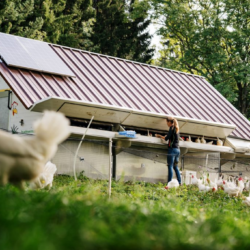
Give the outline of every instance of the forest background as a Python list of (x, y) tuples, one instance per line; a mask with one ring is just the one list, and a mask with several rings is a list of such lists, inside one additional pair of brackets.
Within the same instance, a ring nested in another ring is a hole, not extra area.
[[(221, 94), (249, 119), (250, 119), (250, 34), (250, 0), (0, 0), (0, 32), (12, 34), (48, 42), (141, 62), (204, 76)], [(155, 48), (150, 45), (152, 37), (148, 29), (152, 23), (157, 25), (156, 33), (160, 36), (160, 49), (155, 55)]]

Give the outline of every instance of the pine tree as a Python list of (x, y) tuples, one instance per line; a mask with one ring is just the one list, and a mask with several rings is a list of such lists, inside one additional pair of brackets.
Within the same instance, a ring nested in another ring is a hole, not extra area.
[(91, 39), (94, 45), (93, 50), (99, 53), (143, 62), (147, 62), (153, 57), (153, 50), (149, 49), (150, 39), (149, 33), (145, 32), (150, 22), (145, 20), (146, 18), (146, 11), (143, 15), (137, 10), (143, 6), (133, 0), (128, 5), (125, 0), (94, 0), (94, 7), (96, 11), (96, 21), (93, 30), (94, 31)]
[(43, 21), (41, 17), (37, 17), (31, 21), (27, 21), (29, 17), (33, 13), (34, 9), (34, 0), (2, 0), (0, 3), (0, 30), (1, 32), (13, 34), (21, 36), (28, 37), (41, 40), (46, 36), (46, 33), (42, 31)]
[(32, 14), (28, 16), (27, 22), (35, 22), (33, 21), (37, 19), (37, 17), (42, 18), (43, 22), (42, 31), (46, 32), (46, 36), (43, 41), (45, 41), (53, 43), (58, 43), (59, 39), (65, 28), (72, 26), (73, 22), (73, 16), (70, 12), (67, 16), (62, 13), (66, 6), (66, 0), (34, 0), (34, 10)]
[(93, 3), (96, 13), (96, 20), (95, 24), (93, 28), (93, 34), (91, 38), (92, 42), (93, 42), (94, 46), (93, 50), (100, 53), (108, 55), (116, 56), (122, 54), (123, 47), (121, 43), (124, 38), (124, 21), (126, 17), (124, 12), (125, 4), (125, 0), (94, 0)]
[(152, 37), (147, 31), (149, 26), (151, 22), (148, 18), (147, 8), (148, 10), (149, 6), (146, 5), (148, 1), (144, 1), (132, 0), (130, 1), (129, 12), (129, 19), (131, 20), (129, 23), (129, 29), (128, 38), (130, 41), (130, 54), (126, 57), (129, 59), (141, 62), (149, 62), (152, 58), (154, 53), (154, 49), (150, 48), (151, 39)]
[(65, 9), (63, 10), (64, 15), (73, 14), (72, 25), (66, 27), (61, 35), (59, 40), (59, 44), (60, 44), (72, 47), (77, 48), (88, 50), (93, 46), (92, 42), (90, 41), (90, 37), (92, 33), (92, 27), (95, 20), (95, 15), (91, 0), (67, 0)]
[(80, 48), (87, 48), (83, 45), (87, 42), (84, 36), (88, 37), (91, 33), (87, 28), (88, 23), (94, 20), (89, 18), (94, 16), (93, 9), (90, 0), (24, 0), (2, 0), (0, 3), (0, 31), (2, 32), (45, 41)]

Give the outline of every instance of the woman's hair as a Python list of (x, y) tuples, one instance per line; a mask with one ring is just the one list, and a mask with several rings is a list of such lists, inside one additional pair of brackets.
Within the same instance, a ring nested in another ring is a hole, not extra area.
[(176, 119), (172, 117), (167, 117), (166, 119), (167, 121), (172, 123), (173, 124), (177, 134), (178, 132), (179, 134), (179, 127), (177, 119)]

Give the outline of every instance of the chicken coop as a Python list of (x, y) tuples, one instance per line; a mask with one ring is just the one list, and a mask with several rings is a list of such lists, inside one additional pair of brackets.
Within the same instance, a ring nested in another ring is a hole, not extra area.
[[(33, 122), (42, 116), (43, 110), (53, 110), (63, 113), (70, 121), (71, 137), (60, 145), (56, 155), (51, 161), (56, 164), (59, 174), (73, 175), (73, 161), (79, 143), (86, 130), (91, 119), (93, 119), (78, 153), (76, 163), (76, 169), (77, 175), (81, 173), (90, 178), (107, 179), (109, 173), (110, 151), (110, 139), (112, 143), (112, 175), (114, 179), (139, 180), (154, 182), (167, 180), (167, 168), (166, 164), (167, 150), (167, 144), (153, 135), (157, 134), (168, 134), (165, 118), (171, 115), (179, 121), (181, 139), (180, 144), (181, 156), (179, 165), (182, 169), (183, 177), (190, 171), (199, 174), (199, 171), (206, 171), (214, 174), (215, 178), (221, 172), (238, 174), (248, 167), (250, 156), (250, 122), (214, 88), (203, 77), (172, 70), (72, 48), (6, 34), (0, 32), (0, 128), (7, 131), (24, 136), (33, 136)], [(120, 131), (135, 131), (135, 138), (129, 138), (119, 135)], [(238, 161), (237, 167), (231, 168)]]

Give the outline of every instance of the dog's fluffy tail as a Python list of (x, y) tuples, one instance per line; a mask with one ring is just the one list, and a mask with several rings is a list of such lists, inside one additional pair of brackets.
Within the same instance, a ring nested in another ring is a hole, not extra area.
[(69, 124), (69, 120), (65, 118), (65, 116), (61, 113), (56, 112), (52, 111), (45, 111), (43, 117), (35, 122), (34, 125), (34, 130), (37, 138), (41, 140), (50, 144), (58, 144), (65, 140), (69, 135), (70, 133)]

